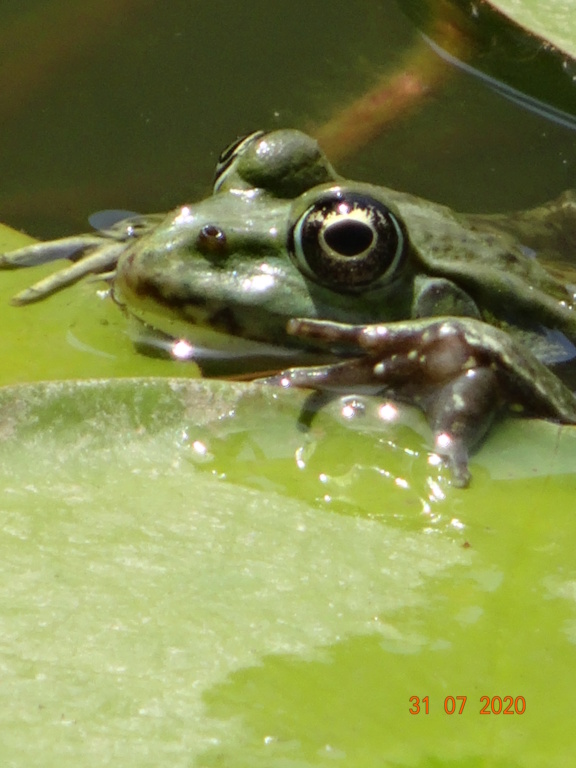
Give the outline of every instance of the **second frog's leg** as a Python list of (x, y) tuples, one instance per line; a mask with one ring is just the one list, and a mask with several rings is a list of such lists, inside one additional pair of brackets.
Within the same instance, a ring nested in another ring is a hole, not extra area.
[(40, 300), (78, 281), (86, 275), (113, 272), (120, 255), (130, 242), (152, 230), (163, 219), (163, 214), (151, 214), (122, 220), (102, 232), (67, 237), (51, 241), (40, 242), (0, 255), (0, 269), (11, 269), (41, 265), (53, 261), (66, 259), (74, 263), (46, 277), (21, 292), (11, 300), (14, 305), (23, 305)]
[(125, 248), (125, 243), (119, 242), (104, 242), (100, 241), (97, 246), (73, 264), (50, 275), (23, 290), (12, 298), (11, 303), (18, 306), (29, 304), (47, 297), (63, 288), (75, 283), (85, 276), (91, 274), (98, 274), (114, 269), (120, 255)]

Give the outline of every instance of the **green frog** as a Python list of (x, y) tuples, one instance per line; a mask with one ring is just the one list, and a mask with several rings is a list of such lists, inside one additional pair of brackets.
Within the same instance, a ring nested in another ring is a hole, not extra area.
[(542, 265), (548, 260), (561, 259), (576, 241), (576, 194), (569, 192), (541, 208), (509, 215), (462, 215), (449, 208), (387, 188), (340, 178), (314, 139), (294, 129), (257, 131), (229, 145), (219, 157), (211, 196), (167, 214), (127, 218), (102, 232), (36, 244), (0, 257), (0, 267), (25, 266), (64, 257), (74, 264), (14, 297), (18, 305), (38, 300), (89, 273), (106, 273), (114, 300), (136, 318), (175, 339), (187, 339), (224, 352), (234, 345), (251, 357), (289, 350), (306, 350), (306, 362), (261, 379), (270, 384), (310, 388), (326, 396), (367, 392), (418, 405), (425, 413), (434, 435), (434, 450), (450, 464), (454, 484), (463, 487), (469, 483), (468, 453), (486, 434), (493, 417), (503, 406), (567, 424), (576, 424), (576, 399), (552, 367), (576, 355), (575, 287)]

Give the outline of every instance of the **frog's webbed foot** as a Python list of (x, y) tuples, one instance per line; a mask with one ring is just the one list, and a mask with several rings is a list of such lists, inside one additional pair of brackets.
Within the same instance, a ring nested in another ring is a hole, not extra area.
[(13, 297), (12, 303), (16, 305), (28, 304), (42, 299), (60, 290), (77, 282), (84, 277), (91, 274), (112, 277), (119, 257), (126, 247), (128, 242), (149, 231), (160, 220), (158, 214), (121, 221), (103, 232), (68, 237), (51, 241), (35, 243), (5, 254), (0, 254), (0, 269), (10, 269), (34, 266), (66, 258), (73, 263), (36, 283)]
[(509, 335), (478, 320), (446, 317), (381, 325), (355, 326), (312, 320), (291, 320), (288, 327), (289, 333), (334, 347), (348, 347), (355, 357), (333, 365), (288, 370), (266, 381), (284, 386), (296, 386), (331, 392), (359, 392), (382, 393), (393, 398), (415, 404), (424, 411), (433, 432), (435, 451), (445, 459), (451, 468), (455, 484), (463, 488), (469, 483), (468, 452), (486, 433), (494, 415), (503, 403), (518, 404), (536, 414), (568, 423), (576, 423), (576, 399), (560, 380), (527, 351), (520, 347)]

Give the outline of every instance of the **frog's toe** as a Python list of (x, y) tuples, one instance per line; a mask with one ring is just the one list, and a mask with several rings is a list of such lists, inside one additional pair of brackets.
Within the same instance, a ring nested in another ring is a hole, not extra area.
[(7, 269), (36, 266), (58, 260), (65, 259), (76, 261), (89, 249), (99, 246), (102, 242), (102, 237), (98, 235), (80, 235), (43, 242), (38, 242), (0, 255), (0, 268)]
[(36, 302), (60, 290), (77, 282), (84, 277), (90, 274), (101, 274), (114, 268), (123, 249), (126, 244), (119, 242), (113, 242), (107, 243), (99, 239), (98, 247), (91, 251), (81, 259), (30, 286), (19, 293), (12, 298), (12, 304), (19, 306)]
[(468, 450), (466, 444), (463, 439), (454, 437), (445, 432), (435, 434), (435, 451), (440, 457), (444, 459), (451, 471), (452, 477), (452, 484), (457, 487), (464, 488), (468, 487), (471, 477), (468, 465)]
[(429, 399), (425, 399), (422, 405), (434, 434), (435, 448), (437, 453), (445, 458), (452, 471), (454, 484), (458, 487), (466, 487), (471, 479), (468, 467), (468, 451), (480, 442), (487, 432), (500, 405), (500, 394), (496, 373), (491, 367), (470, 369), (453, 379), (443, 384)]

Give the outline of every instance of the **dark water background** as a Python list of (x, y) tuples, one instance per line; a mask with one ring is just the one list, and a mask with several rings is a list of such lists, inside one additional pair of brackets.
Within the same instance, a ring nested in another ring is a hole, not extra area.
[[(208, 190), (218, 152), (236, 136), (255, 129), (320, 124), (371, 86), (378, 75), (393, 70), (419, 34), (394, 0), (250, 0), (249, 5), (222, 0), (139, 0), (83, 0), (79, 18), (73, 0), (4, 1), (0, 10), (0, 87), (5, 91), (0, 103), (0, 220), (43, 239), (86, 229), (89, 213), (102, 208), (125, 208), (143, 212), (167, 209), (205, 194)], [(402, 119), (371, 144), (337, 166), (348, 177), (395, 186), (463, 210), (494, 211), (530, 206), (576, 184), (575, 133), (513, 104), (470, 75), (459, 73), (418, 111)]]

